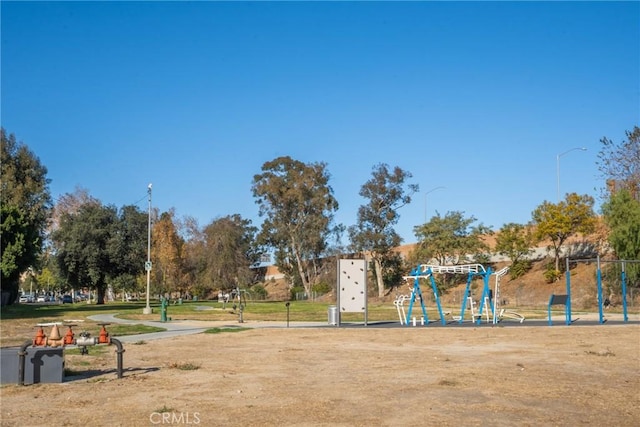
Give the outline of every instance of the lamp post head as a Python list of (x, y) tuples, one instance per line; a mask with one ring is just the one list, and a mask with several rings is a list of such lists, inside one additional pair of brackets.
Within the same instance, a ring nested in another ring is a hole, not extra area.
[(151, 190), (152, 188), (152, 184), (151, 182), (148, 186), (148, 189)]

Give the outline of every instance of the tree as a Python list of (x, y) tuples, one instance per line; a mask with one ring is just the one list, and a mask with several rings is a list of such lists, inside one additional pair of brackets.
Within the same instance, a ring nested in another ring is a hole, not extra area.
[(607, 192), (610, 194), (620, 189), (626, 189), (630, 191), (633, 198), (640, 201), (640, 128), (635, 125), (632, 131), (626, 131), (627, 140), (617, 143), (605, 137), (601, 139), (602, 146), (601, 150), (598, 154), (598, 168), (607, 184)]
[(0, 128), (1, 152), (0, 156), (1, 174), (0, 237), (2, 254), (0, 263), (1, 277), (0, 288), (3, 294), (2, 304), (11, 304), (18, 296), (19, 276), (37, 262), (44, 240), (47, 223), (51, 208), (51, 198), (48, 185), (50, 180), (46, 178), (47, 170), (35, 155), (26, 145), (17, 142), (13, 134), (7, 135), (4, 128)]
[(258, 244), (275, 248), (275, 265), (292, 280), (297, 279), (308, 294), (319, 275), (319, 259), (327, 247), (327, 238), (331, 234), (334, 214), (338, 208), (338, 204), (328, 183), (330, 178), (326, 163), (314, 163), (306, 164), (286, 156), (277, 158), (262, 165), (262, 173), (254, 176), (253, 181), (252, 192), (259, 207), (259, 216), (266, 216), (257, 239)]
[(206, 238), (204, 233), (194, 217), (185, 217), (180, 223), (179, 228), (184, 239), (184, 243), (182, 249), (182, 264), (183, 270), (182, 281), (187, 289), (194, 295), (203, 297), (213, 290), (208, 282), (209, 278), (206, 275), (206, 253), (205, 242)]
[(124, 291), (134, 291), (138, 285), (136, 279), (144, 273), (144, 262), (146, 261), (148, 216), (135, 205), (121, 207), (117, 221), (114, 225), (109, 239), (107, 248), (113, 269), (110, 273), (110, 284)]
[[(603, 205), (603, 211), (606, 222), (610, 229), (609, 237), (609, 241), (618, 259), (631, 260), (640, 260), (640, 201), (633, 198), (628, 190), (624, 189), (612, 195), (609, 201)], [(630, 283), (635, 283), (640, 284), (640, 267), (636, 264), (629, 264), (627, 272)]]
[[(605, 137), (601, 141), (603, 145), (599, 155), (599, 169), (607, 183), (607, 200), (602, 207), (605, 222), (610, 230), (608, 240), (618, 259), (636, 260), (640, 259), (640, 129), (637, 125), (631, 132), (626, 132), (627, 139), (617, 144)], [(640, 267), (636, 264), (630, 264), (627, 268), (627, 274), (631, 282), (640, 283)]]
[(482, 224), (471, 226), (477, 219), (472, 216), (468, 218), (464, 218), (464, 212), (455, 211), (449, 212), (442, 218), (438, 212), (428, 223), (414, 227), (414, 232), (418, 240), (418, 245), (413, 258), (425, 260), (435, 259), (439, 265), (445, 265), (463, 263), (467, 262), (467, 256), (477, 254), (489, 248), (481, 238), (485, 235), (493, 233), (490, 229)]
[(105, 206), (89, 203), (81, 206), (75, 214), (64, 213), (61, 217), (59, 228), (55, 230), (52, 236), (56, 249), (56, 256), (61, 273), (69, 285), (75, 288), (90, 287), (97, 290), (97, 304), (104, 304), (104, 301), (108, 279), (116, 276), (118, 272), (112, 253), (109, 248), (118, 219), (116, 207), (110, 206)]
[(533, 252), (531, 249), (535, 242), (534, 236), (530, 227), (514, 223), (507, 223), (501, 228), (497, 236), (496, 241), (495, 251), (502, 255), (508, 256), (512, 263), (510, 272), (512, 278), (516, 278), (520, 276), (530, 269), (531, 263), (525, 257)]
[(254, 244), (257, 228), (251, 226), (251, 220), (242, 219), (238, 214), (217, 219), (204, 228), (205, 237), (206, 275), (212, 287), (223, 290), (230, 290), (243, 284), (248, 286), (253, 280), (253, 274), (250, 267), (257, 262), (259, 257)]
[(91, 204), (99, 205), (102, 203), (99, 200), (90, 195), (87, 189), (77, 186), (73, 193), (66, 193), (58, 198), (52, 210), (49, 232), (51, 232), (58, 228), (61, 216), (65, 213), (70, 214), (76, 214), (82, 205)]
[(182, 273), (182, 248), (184, 241), (179, 235), (174, 221), (175, 213), (173, 209), (168, 212), (163, 212), (160, 216), (159, 220), (153, 225), (152, 232), (152, 244), (151, 255), (154, 265), (152, 272), (154, 281), (161, 292), (169, 292), (177, 290), (182, 291), (180, 288)]
[(555, 262), (555, 268), (558, 273), (559, 270), (561, 247), (568, 238), (578, 233), (587, 234), (594, 230), (596, 221), (595, 215), (593, 211), (594, 200), (591, 196), (585, 195), (579, 195), (575, 193), (566, 194), (565, 200), (556, 204), (546, 201), (535, 209), (532, 214), (532, 220), (536, 228), (534, 236), (538, 239), (549, 239), (554, 250)]
[(405, 182), (412, 177), (411, 173), (403, 170), (396, 166), (391, 170), (387, 164), (379, 164), (373, 167), (372, 176), (361, 188), (359, 195), (367, 199), (368, 203), (359, 207), (357, 224), (349, 228), (351, 246), (354, 251), (367, 253), (373, 263), (379, 297), (385, 296), (385, 287), (384, 276), (389, 277), (385, 270), (396, 263), (392, 262), (394, 255), (393, 249), (401, 244), (402, 240), (393, 227), (399, 220), (399, 209), (411, 202), (411, 195), (418, 191), (418, 185)]

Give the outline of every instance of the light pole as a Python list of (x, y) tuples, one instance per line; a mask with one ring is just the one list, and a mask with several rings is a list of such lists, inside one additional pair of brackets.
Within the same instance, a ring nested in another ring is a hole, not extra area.
[(557, 155), (557, 199), (558, 203), (559, 203), (561, 199), (560, 194), (560, 157), (570, 152), (577, 150), (585, 151), (588, 150), (584, 147), (575, 147)]
[(436, 187), (430, 190), (425, 193), (425, 206), (424, 221), (426, 225), (427, 219), (427, 195), (439, 189), (443, 189), (447, 187), (441, 186), (438, 187)]
[(151, 242), (151, 206), (152, 186), (151, 182), (148, 186), (148, 241), (147, 260), (145, 264), (145, 269), (147, 274), (146, 295), (146, 306), (143, 310), (143, 314), (151, 314), (152, 310), (150, 306), (150, 276), (152, 265), (150, 258)]

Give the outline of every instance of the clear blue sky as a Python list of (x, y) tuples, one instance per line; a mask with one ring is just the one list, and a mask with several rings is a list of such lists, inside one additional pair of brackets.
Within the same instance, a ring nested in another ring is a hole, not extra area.
[(326, 161), (340, 209), (336, 220), (348, 226), (355, 223), (361, 185), (370, 178), (373, 165), (384, 163), (410, 171), (421, 190), (402, 211), (397, 230), (407, 242), (415, 241), (412, 228), (437, 212), (460, 211), (497, 230), (507, 222), (527, 223), (539, 203), (557, 200), (557, 155), (578, 146), (589, 150), (569, 152), (560, 158), (560, 191), (596, 195), (603, 184), (595, 166), (602, 136), (622, 141), (625, 131), (640, 123), (640, 2), (574, 2), (349, 2), (1, 2), (1, 126), (28, 145), (48, 169), (54, 198), (82, 186), (105, 204), (122, 205), (136, 203), (145, 211), (147, 184), (153, 183), (153, 205), (164, 211), (174, 206), (179, 217), (193, 215), (203, 226), (218, 217), (236, 213), (261, 224), (250, 188), (263, 163), (285, 154), (303, 162)]

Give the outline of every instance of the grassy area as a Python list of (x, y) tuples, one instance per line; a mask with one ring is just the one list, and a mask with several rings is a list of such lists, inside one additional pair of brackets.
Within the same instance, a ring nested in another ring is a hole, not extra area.
[[(39, 305), (33, 304), (16, 304), (2, 308), (0, 315), (1, 323), (9, 322), (14, 320), (24, 322), (34, 326), (38, 323), (80, 320), (87, 321), (89, 316), (101, 314), (113, 314), (120, 318), (132, 320), (161, 321), (161, 306), (157, 303), (151, 304), (153, 314), (143, 314), (145, 302), (111, 302), (103, 305), (87, 304), (88, 303)], [(260, 302), (249, 302), (244, 306), (242, 314), (245, 321), (287, 321), (311, 321), (326, 322), (328, 317), (328, 308), (331, 304), (325, 302), (303, 301), (291, 301), (288, 306), (283, 302), (258, 301)], [(239, 308), (232, 303), (224, 304), (211, 301), (198, 301), (179, 304), (170, 304), (167, 308), (167, 317), (173, 320), (233, 321), (239, 319)], [(396, 308), (391, 301), (382, 303), (369, 303), (368, 308), (368, 321), (394, 321), (398, 319)], [(546, 308), (524, 309), (520, 311), (528, 318), (546, 318)], [(342, 321), (362, 321), (364, 317), (363, 313), (342, 313)], [(440, 317), (433, 303), (427, 303), (427, 314), (430, 319)], [(443, 311), (459, 316), (460, 307), (443, 307)], [(422, 316), (420, 303), (415, 303), (413, 309), (413, 315)], [(112, 324), (110, 328), (114, 335), (124, 335)], [(128, 327), (123, 325), (124, 330), (129, 333)], [(405, 311), (409, 305), (405, 303)], [(142, 330), (138, 333), (150, 332)]]

